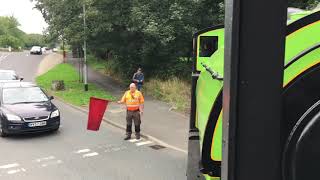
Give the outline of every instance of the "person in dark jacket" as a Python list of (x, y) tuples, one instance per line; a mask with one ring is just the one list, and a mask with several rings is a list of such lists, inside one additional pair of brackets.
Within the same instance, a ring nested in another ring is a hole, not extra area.
[(144, 82), (144, 74), (142, 73), (142, 69), (140, 68), (139, 67), (136, 73), (134, 73), (132, 80), (136, 85), (138, 90), (140, 91)]

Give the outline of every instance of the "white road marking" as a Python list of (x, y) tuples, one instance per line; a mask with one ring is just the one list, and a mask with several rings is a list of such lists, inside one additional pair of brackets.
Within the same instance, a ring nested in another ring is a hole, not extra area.
[(10, 54), (2, 54), (0, 57), (0, 62), (6, 59)]
[(94, 153), (89, 153), (85, 154), (82, 156), (83, 158), (96, 156), (100, 154), (96, 152), (92, 152)]
[(0, 169), (5, 169), (12, 168), (20, 166), (18, 163), (12, 163), (14, 164), (9, 164), (0, 166)]
[(128, 141), (133, 143), (141, 141), (141, 139), (137, 140), (138, 139), (130, 139), (132, 140), (128, 140)]
[(41, 158), (34, 160), (37, 162), (47, 161), (55, 159), (55, 157), (53, 156), (49, 156), (47, 157)]
[(16, 169), (7, 171), (7, 175), (8, 173), (9, 175), (18, 173), (22, 172), (26, 172), (26, 169), (22, 168), (18, 169)]
[(6, 173), (8, 174), (13, 174), (21, 172), (21, 169), (14, 169), (16, 170), (11, 170)]
[(50, 165), (55, 165), (63, 163), (63, 161), (61, 160), (57, 160), (57, 161), (46, 163), (41, 165), (42, 167), (46, 167)]
[(137, 146), (140, 146), (150, 144), (154, 142), (150, 141), (146, 141), (144, 142), (136, 143)]
[(83, 153), (90, 152), (92, 150), (88, 149), (82, 149), (75, 152), (76, 153), (78, 154)]

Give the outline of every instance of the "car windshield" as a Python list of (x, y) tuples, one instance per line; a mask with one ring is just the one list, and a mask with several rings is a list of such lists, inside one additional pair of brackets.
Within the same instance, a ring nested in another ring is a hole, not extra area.
[(25, 103), (39, 102), (48, 101), (49, 99), (39, 87), (29, 87), (25, 88), (11, 88), (3, 89), (3, 103), (6, 104)]
[(11, 72), (0, 72), (0, 80), (18, 80), (18, 79), (17, 75)]

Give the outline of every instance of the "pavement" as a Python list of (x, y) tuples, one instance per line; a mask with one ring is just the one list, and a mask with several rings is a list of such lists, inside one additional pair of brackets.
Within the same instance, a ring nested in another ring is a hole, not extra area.
[(38, 76), (39, 76), (47, 72), (54, 67), (59, 64), (63, 63), (63, 56), (61, 54), (55, 53), (51, 53), (49, 54), (43, 58), (38, 67), (37, 77)]
[[(156, 142), (149, 139), (123, 141), (124, 131), (107, 123), (103, 122), (99, 131), (95, 132), (86, 130), (87, 120), (88, 114), (58, 100), (54, 100), (54, 104), (58, 107), (61, 113), (61, 126), (58, 132), (54, 133), (45, 133), (30, 135), (22, 135), (12, 136), (5, 138), (0, 138), (0, 179), (9, 180), (73, 180), (145, 180), (149, 179), (156, 180), (182, 180), (186, 179), (186, 154), (170, 148), (161, 146)], [(47, 55), (29, 55), (27, 51), (19, 53), (0, 53), (0, 69), (15, 69), (18, 74), (22, 76), (27, 80), (34, 81), (41, 63)]]
[[(146, 136), (146, 137), (166, 146), (184, 153), (187, 153), (187, 143), (189, 123), (187, 115), (170, 110), (171, 106), (165, 103), (155, 99), (149, 96), (145, 96), (145, 107), (144, 114), (142, 117), (142, 123), (141, 128), (142, 134)], [(92, 68), (88, 67), (88, 82), (93, 83), (101, 87), (115, 96), (120, 99), (123, 94), (128, 88), (122, 86), (111, 78), (93, 70)], [(114, 102), (110, 102), (108, 106), (107, 110), (104, 117), (104, 120), (125, 130), (126, 124), (126, 119), (125, 121), (126, 111), (122, 104), (120, 105)], [(78, 59), (69, 57), (68, 58), (67, 62), (74, 65), (77, 69), (79, 67), (79, 63)]]

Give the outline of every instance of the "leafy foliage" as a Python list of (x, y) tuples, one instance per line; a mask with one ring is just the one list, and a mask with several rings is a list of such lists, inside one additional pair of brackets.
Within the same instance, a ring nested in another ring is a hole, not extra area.
[[(167, 78), (171, 76), (187, 76), (185, 72), (190, 72), (191, 65), (192, 37), (193, 33), (201, 29), (214, 25), (223, 24), (224, 20), (224, 0), (218, 0), (123, 0), (66, 0), (62, 1), (50, 0), (36, 0), (36, 8), (40, 10), (49, 26), (48, 31), (52, 36), (58, 37), (74, 47), (80, 47), (84, 39), (87, 39), (89, 51), (97, 57), (112, 62), (106, 64), (112, 64), (113, 71), (122, 76), (128, 79), (138, 66), (142, 66), (147, 76), (156, 76), (162, 78)], [(310, 4), (318, 0), (290, 0), (290, 5), (305, 8)], [(86, 15), (87, 24), (86, 33), (84, 33), (83, 20), (83, 5), (85, 5), (87, 10)]]
[(19, 24), (17, 20), (17, 19), (12, 16), (10, 17), (0, 17), (0, 47), (6, 47), (10, 46), (14, 48), (22, 47), (24, 43), (24, 35), (26, 34), (19, 29), (18, 28)]
[(44, 38), (43, 35), (37, 34), (28, 34), (26, 35), (25, 36), (25, 47), (29, 48), (33, 46), (45, 46)]
[(15, 49), (27, 47), (28, 48), (34, 45), (37, 45), (44, 46), (43, 36), (38, 34), (27, 34), (22, 31), (18, 28), (20, 24), (19, 23), (15, 17), (11, 16), (12, 17), (0, 17), (0, 47), (8, 47), (10, 46)]
[(289, 0), (288, 3), (290, 7), (294, 7), (304, 9), (311, 9), (315, 7), (316, 7), (316, 5), (320, 3), (320, 1), (318, 0)]

